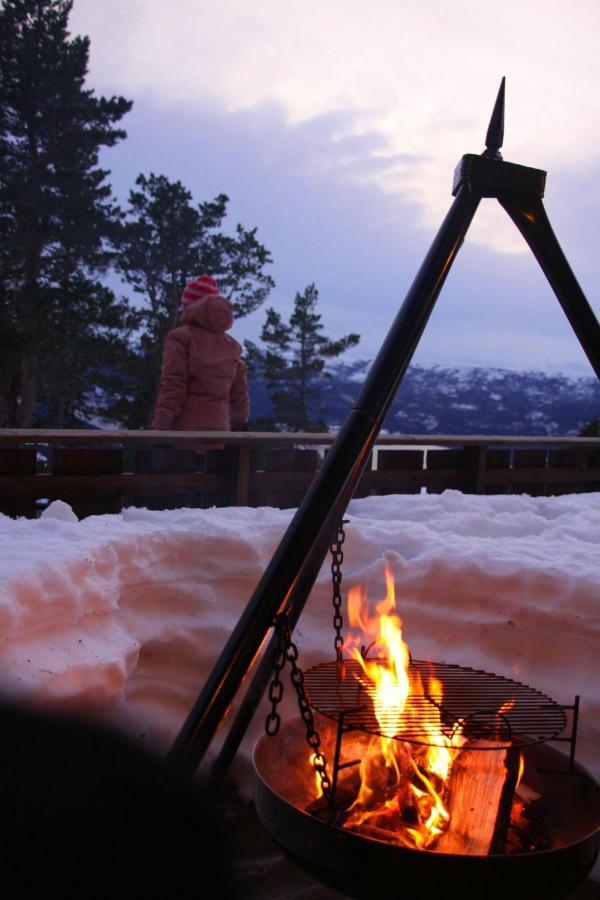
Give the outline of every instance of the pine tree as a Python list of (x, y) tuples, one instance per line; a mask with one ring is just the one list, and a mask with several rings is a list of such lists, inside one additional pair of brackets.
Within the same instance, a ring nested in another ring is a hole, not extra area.
[[(127, 370), (132, 353), (131, 338), (137, 319), (125, 301), (116, 301), (111, 291), (100, 284), (94, 284), (93, 297), (89, 292), (89, 286), (73, 280), (61, 298), (60, 308), (56, 312), (54, 329), (44, 342), (46, 353), (44, 376), (39, 385), (36, 421), (37, 426), (68, 427), (82, 427), (94, 419), (106, 425), (121, 424), (115, 399), (127, 396)], [(88, 326), (91, 318), (97, 319), (93, 329)]]
[(273, 307), (268, 309), (266, 320), (261, 333), (261, 339), (267, 348), (263, 350), (246, 341), (246, 349), (253, 371), (261, 371), (266, 381), (270, 394), (274, 420), (278, 426), (294, 431), (327, 430), (322, 417), (324, 412), (320, 407), (320, 379), (333, 377), (326, 367), (328, 360), (338, 357), (348, 349), (358, 344), (361, 337), (353, 332), (333, 342), (322, 335), (321, 316), (315, 312), (318, 301), (318, 292), (314, 283), (307, 286), (303, 294), (297, 293), (294, 302), (294, 310), (287, 324)]
[[(0, 221), (4, 238), (0, 252), (0, 341), (9, 348), (0, 365), (0, 425), (28, 426), (35, 417), (50, 424), (85, 410), (90, 384), (94, 382), (93, 361), (84, 355), (93, 347), (110, 356), (109, 349), (122, 348), (117, 339), (128, 311), (98, 280), (109, 261), (107, 242), (119, 214), (105, 180), (108, 172), (98, 168), (99, 149), (112, 146), (126, 134), (114, 126), (132, 106), (123, 97), (97, 98), (84, 84), (88, 66), (89, 40), (84, 37), (71, 38), (67, 29), (72, 0), (5, 0), (0, 11)], [(40, 393), (44, 393), (44, 412), (39, 411)]]
[(215, 278), (223, 295), (230, 299), (236, 319), (247, 315), (262, 303), (273, 286), (273, 279), (262, 270), (271, 262), (269, 252), (256, 240), (256, 230), (247, 230), (238, 224), (232, 237), (220, 231), (227, 212), (228, 197), (221, 193), (212, 201), (194, 205), (191, 192), (179, 181), (172, 182), (164, 175), (138, 175), (136, 189), (131, 191), (125, 220), (119, 229), (117, 267), (124, 280), (144, 299), (141, 314), (142, 329), (136, 357), (131, 360), (130, 372), (133, 388), (129, 403), (123, 405), (119, 414), (130, 427), (148, 425), (158, 390), (163, 345), (167, 333), (177, 325), (181, 294), (187, 282), (195, 276), (206, 273)]

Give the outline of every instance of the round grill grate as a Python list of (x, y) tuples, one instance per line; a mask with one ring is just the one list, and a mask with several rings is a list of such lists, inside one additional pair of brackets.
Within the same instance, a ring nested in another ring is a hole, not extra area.
[[(337, 721), (342, 717), (344, 730), (360, 730), (416, 744), (443, 745), (443, 739), (432, 737), (427, 724), (439, 724), (441, 733), (447, 738), (451, 737), (459, 722), (464, 736), (477, 742), (477, 749), (502, 749), (517, 741), (522, 746), (554, 739), (565, 729), (566, 716), (563, 708), (541, 692), (515, 681), (482, 671), (450, 664), (416, 660), (411, 661), (409, 671), (410, 677), (420, 674), (424, 692), (421, 696), (411, 693), (400, 717), (379, 713), (381, 724), (376, 716), (368, 689), (369, 683), (358, 661), (345, 659), (340, 670), (336, 661), (320, 664), (305, 672), (305, 687), (311, 706), (324, 715)], [(441, 684), (441, 688), (428, 689), (432, 676)], [(368, 660), (383, 666), (387, 660)]]

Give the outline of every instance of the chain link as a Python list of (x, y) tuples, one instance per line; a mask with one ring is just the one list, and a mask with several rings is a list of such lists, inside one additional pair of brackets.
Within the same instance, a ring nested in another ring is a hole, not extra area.
[(280, 675), (287, 658), (291, 667), (291, 682), (296, 691), (300, 713), (306, 729), (306, 738), (308, 745), (312, 751), (311, 760), (313, 767), (319, 778), (322, 790), (329, 807), (332, 820), (338, 816), (332, 785), (327, 769), (327, 761), (320, 748), (321, 740), (315, 726), (313, 714), (304, 688), (304, 674), (298, 663), (298, 649), (291, 639), (291, 633), (286, 615), (283, 613), (275, 619), (275, 630), (278, 637), (278, 644), (273, 658), (274, 675), (269, 688), (269, 698), (272, 705), (271, 710), (267, 716), (265, 725), (267, 734), (272, 736), (278, 733), (281, 722), (277, 707), (283, 697), (283, 684)]
[(329, 806), (332, 818), (337, 816), (337, 812), (331, 779), (328, 774), (326, 758), (320, 749), (320, 737), (315, 727), (313, 714), (304, 687), (304, 674), (298, 665), (298, 648), (292, 641), (288, 630), (287, 639), (287, 657), (291, 666), (291, 680), (297, 694), (300, 713), (306, 728), (306, 739), (309, 746), (313, 751), (312, 758), (312, 765), (320, 780), (321, 788)]
[(281, 721), (277, 708), (282, 699), (284, 691), (284, 685), (280, 677), (281, 673), (286, 661), (286, 653), (285, 632), (284, 628), (279, 626), (279, 620), (275, 621), (275, 630), (278, 637), (278, 643), (273, 656), (273, 678), (269, 687), (269, 699), (271, 703), (271, 709), (266, 718), (265, 729), (267, 735), (272, 736), (276, 735), (280, 729)]
[(341, 589), (342, 577), (342, 566), (344, 559), (343, 546), (345, 539), (344, 526), (349, 520), (342, 520), (339, 525), (330, 545), (332, 584), (332, 595), (334, 612), (333, 623), (335, 633), (334, 646), (337, 662), (340, 663), (342, 659), (344, 640), (342, 633), (343, 619), (341, 611), (342, 603)]

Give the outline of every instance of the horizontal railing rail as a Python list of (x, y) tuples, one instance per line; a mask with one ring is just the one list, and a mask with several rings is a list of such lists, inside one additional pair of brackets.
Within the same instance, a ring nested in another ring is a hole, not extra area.
[[(0, 429), (0, 511), (9, 515), (35, 517), (51, 501), (59, 498), (70, 504), (79, 516), (117, 512), (125, 506), (146, 506), (152, 509), (220, 505), (297, 507), (336, 435), (329, 433), (177, 432), (102, 430)], [(524, 493), (540, 495), (600, 490), (600, 438), (432, 435), (380, 434), (370, 461), (354, 495), (360, 497), (379, 494), (433, 492), (455, 489), (470, 493)]]

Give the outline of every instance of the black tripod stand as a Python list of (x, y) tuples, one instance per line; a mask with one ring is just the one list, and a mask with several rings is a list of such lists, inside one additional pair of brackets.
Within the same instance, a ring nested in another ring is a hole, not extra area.
[[(518, 227), (541, 266), (596, 374), (600, 377), (600, 327), (556, 239), (542, 203), (546, 172), (502, 161), (500, 150), (503, 140), (504, 112), (504, 82), (503, 78), (486, 137), (486, 149), (482, 155), (465, 154), (456, 169), (452, 194), (455, 198), (369, 372), (356, 403), (322, 465), (173, 745), (169, 759), (193, 775), (210, 745), (216, 731), (279, 612), (286, 613), (291, 628), (296, 624), (324, 559), (334, 527), (340, 521), (356, 487), (398, 387), (416, 349), (442, 287), (483, 196), (497, 199)], [(253, 679), (241, 709), (230, 730), (218, 767), (221, 772), (235, 753), (272, 674), (271, 654), (266, 653)]]

